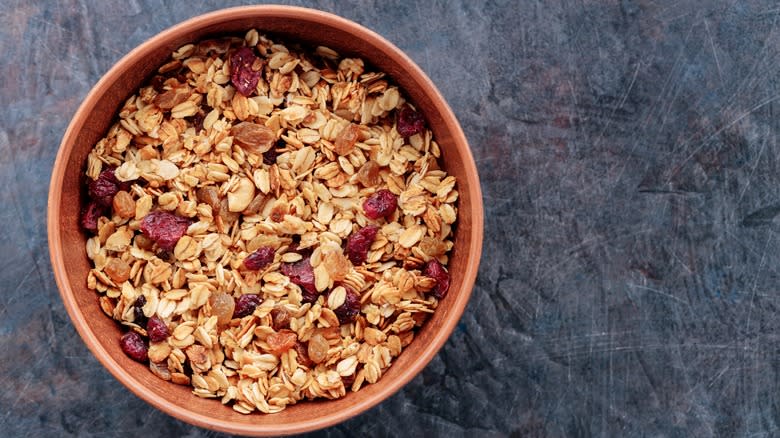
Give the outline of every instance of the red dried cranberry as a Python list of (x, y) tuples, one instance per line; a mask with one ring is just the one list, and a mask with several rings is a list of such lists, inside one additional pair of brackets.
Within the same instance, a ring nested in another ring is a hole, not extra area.
[(139, 334), (131, 331), (122, 336), (120, 340), (120, 345), (123, 352), (132, 359), (143, 363), (148, 360), (148, 348)]
[(362, 205), (365, 216), (371, 219), (377, 219), (381, 217), (388, 217), (397, 209), (397, 198), (393, 193), (386, 189), (382, 189), (377, 191), (366, 199)]
[(245, 258), (242, 265), (247, 269), (252, 270), (261, 270), (273, 262), (275, 253), (274, 247), (269, 246), (263, 246)]
[(180, 217), (166, 211), (158, 210), (151, 212), (145, 216), (141, 223), (140, 228), (142, 233), (157, 243), (160, 249), (167, 251), (172, 251), (179, 239), (185, 234), (190, 223), (189, 219)]
[(353, 265), (359, 265), (365, 262), (369, 250), (376, 237), (378, 231), (378, 227), (374, 225), (369, 225), (350, 235), (347, 240), (346, 247), (346, 252), (347, 256)]
[(166, 340), (170, 334), (168, 327), (162, 319), (155, 315), (151, 317), (147, 323), (146, 328), (149, 338), (153, 342), (160, 342)]
[(261, 303), (261, 299), (258, 295), (254, 294), (246, 294), (240, 296), (236, 301), (233, 316), (233, 318), (241, 318), (249, 315), (253, 313), (257, 306)]
[(281, 266), (281, 272), (285, 275), (289, 277), (291, 281), (301, 287), (303, 296), (303, 301), (309, 303), (316, 301), (319, 295), (316, 289), (313, 269), (310, 263), (310, 258), (308, 257), (294, 263), (283, 263)]
[(146, 305), (146, 299), (144, 295), (140, 295), (135, 301), (133, 305), (134, 322), (140, 326), (144, 326), (146, 324), (147, 318), (143, 312), (143, 306)]
[(262, 73), (262, 68), (253, 69), (257, 61), (259, 67), (261, 67), (258, 57), (254, 53), (252, 49), (247, 47), (243, 47), (234, 52), (230, 59), (231, 77), (231, 81), (238, 92), (245, 96), (249, 96), (254, 93)]
[(435, 259), (431, 259), (426, 265), (422, 274), (437, 281), (431, 292), (435, 298), (440, 299), (445, 297), (449, 288), (450, 280), (450, 276), (441, 264)]
[(120, 190), (120, 182), (115, 178), (114, 168), (103, 169), (96, 179), (89, 182), (88, 191), (90, 198), (103, 207), (111, 207), (114, 195)]
[(93, 232), (97, 232), (98, 220), (105, 212), (105, 208), (94, 201), (90, 201), (85, 208), (82, 213), (80, 223), (82, 228), (89, 231)]
[(399, 111), (396, 128), (401, 136), (405, 138), (414, 135), (423, 131), (425, 127), (425, 121), (421, 113), (417, 112), (409, 106), (405, 106)]
[(360, 311), (361, 305), (360, 300), (360, 296), (349, 287), (343, 286), (346, 290), (346, 297), (344, 303), (336, 309), (332, 309), (341, 324), (346, 324), (353, 321)]

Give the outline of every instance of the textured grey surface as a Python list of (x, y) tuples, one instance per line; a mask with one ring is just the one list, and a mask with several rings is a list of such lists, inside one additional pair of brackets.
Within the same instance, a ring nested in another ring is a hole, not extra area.
[[(320, 433), (325, 436), (404, 435), (631, 436), (774, 436), (780, 434), (778, 284), (780, 205), (778, 162), (778, 66), (780, 59), (780, 8), (774, 1), (579, 1), (475, 2), (320, 1), (305, 4), (337, 13), (374, 29), (402, 48), (429, 74), (453, 107), (470, 141), (481, 174), (486, 208), (485, 244), (480, 273), (471, 302), (451, 339), (428, 367), (403, 390), (372, 411)], [(0, 8), (0, 79), (0, 242), (0, 428), (6, 436), (215, 436), (159, 413), (121, 387), (88, 352), (71, 325), (57, 293), (48, 259), (45, 226), (46, 194), (51, 165), (68, 120), (98, 77), (139, 42), (186, 18), (238, 2), (138, 1), (134, 0), (37, 2), (5, 0)]]

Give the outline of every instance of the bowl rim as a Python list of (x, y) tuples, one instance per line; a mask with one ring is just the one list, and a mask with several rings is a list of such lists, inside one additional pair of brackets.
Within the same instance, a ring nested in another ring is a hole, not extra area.
[[(403, 387), (423, 370), (444, 345), (459, 321), (471, 295), (477, 275), (483, 240), (483, 203), (477, 168), (465, 135), (452, 110), (433, 82), (417, 64), (395, 45), (375, 32), (355, 22), (328, 12), (305, 7), (274, 5), (249, 5), (222, 9), (198, 15), (173, 25), (149, 38), (126, 54), (110, 68), (90, 90), (74, 114), (64, 134), (55, 159), (49, 186), (47, 222), (48, 244), (52, 268), (61, 298), (74, 326), (86, 345), (102, 365), (120, 382), (139, 398), (172, 417), (203, 428), (245, 435), (296, 434), (332, 426), (362, 413), (384, 401)], [(374, 45), (397, 55), (397, 62), (406, 70), (411, 71), (429, 88), (427, 94), (440, 110), (454, 143), (464, 145), (463, 155), (466, 174), (474, 177), (476, 183), (460, 185), (459, 192), (468, 191), (471, 201), (471, 232), (468, 238), (473, 249), (462, 275), (466, 288), (457, 295), (451, 309), (451, 315), (433, 335), (431, 343), (434, 348), (426, 348), (415, 361), (415, 367), (398, 378), (383, 384), (375, 396), (356, 403), (348, 409), (325, 416), (284, 425), (259, 422), (252, 424), (238, 424), (204, 415), (181, 407), (165, 399), (156, 398), (146, 390), (144, 385), (112, 360), (111, 354), (102, 347), (76, 302), (65, 269), (60, 227), (61, 193), (59, 189), (64, 181), (67, 160), (76, 145), (75, 138), (77, 126), (81, 127), (95, 104), (103, 95), (107, 85), (117, 80), (120, 73), (136, 63), (162, 41), (170, 40), (189, 29), (200, 28), (211, 24), (249, 16), (273, 16), (279, 18), (302, 18), (308, 21), (338, 27)]]

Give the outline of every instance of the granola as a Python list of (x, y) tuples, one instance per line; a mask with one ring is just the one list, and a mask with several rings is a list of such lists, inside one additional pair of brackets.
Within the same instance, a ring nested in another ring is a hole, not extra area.
[(275, 413), (303, 399), (336, 398), (378, 381), (444, 297), (450, 280), (446, 267), (457, 210), (456, 180), (439, 167), (440, 149), (422, 117), (384, 73), (370, 70), (362, 59), (343, 57), (325, 46), (309, 50), (294, 44), (280, 44), (252, 29), (243, 37), (228, 37), (203, 41), (178, 48), (150, 81), (124, 103), (113, 126), (89, 153), (86, 165), (90, 196), (80, 223), (90, 233), (85, 250), (92, 263), (86, 286), (98, 293), (100, 309), (129, 330), (119, 343), (129, 356), (148, 365), (152, 373), (164, 380), (191, 386), (195, 396), (218, 399), (240, 413)]

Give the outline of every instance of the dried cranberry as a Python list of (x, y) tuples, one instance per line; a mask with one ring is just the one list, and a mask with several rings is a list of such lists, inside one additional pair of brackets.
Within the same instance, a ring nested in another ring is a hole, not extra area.
[(146, 325), (147, 318), (143, 312), (143, 306), (145, 306), (147, 301), (144, 295), (140, 295), (133, 304), (133, 308), (134, 322), (140, 326)]
[(93, 232), (97, 232), (98, 220), (105, 212), (105, 208), (94, 201), (90, 201), (85, 208), (82, 213), (80, 223), (82, 228), (89, 231)]
[(240, 296), (235, 302), (235, 306), (233, 314), (233, 318), (242, 318), (249, 315), (253, 313), (257, 306), (261, 303), (261, 299), (258, 295), (254, 294), (246, 294)]
[(185, 234), (190, 223), (189, 219), (181, 217), (165, 211), (159, 210), (151, 212), (144, 217), (141, 223), (140, 228), (143, 234), (155, 241), (160, 248), (165, 251), (169, 251), (173, 249), (180, 238)]
[(336, 309), (332, 309), (338, 318), (339, 322), (342, 324), (350, 323), (353, 321), (360, 311), (361, 305), (360, 300), (360, 296), (349, 287), (344, 286), (346, 290), (346, 297), (344, 303)]
[(123, 352), (132, 359), (143, 363), (148, 360), (148, 348), (139, 334), (131, 331), (122, 336), (120, 340), (120, 345)]
[(249, 96), (254, 93), (262, 73), (262, 64), (251, 48), (243, 47), (234, 52), (230, 59), (231, 77), (231, 81), (238, 92), (245, 96)]
[(103, 207), (111, 207), (114, 195), (120, 190), (120, 182), (115, 178), (114, 168), (109, 168), (102, 171), (95, 180), (90, 181), (88, 187), (89, 197)]
[(281, 266), (281, 272), (285, 275), (289, 277), (291, 281), (301, 287), (303, 296), (303, 301), (309, 303), (316, 301), (319, 295), (316, 289), (313, 269), (310, 263), (310, 258), (308, 257), (294, 263), (283, 263)]
[(355, 265), (359, 265), (365, 262), (369, 250), (376, 237), (378, 231), (378, 227), (374, 225), (369, 225), (350, 235), (347, 240), (346, 247), (346, 254), (350, 261)]
[(446, 295), (449, 288), (450, 280), (450, 276), (441, 264), (435, 259), (431, 259), (426, 265), (422, 274), (437, 281), (435, 285), (431, 290), (431, 294), (438, 299), (444, 298)]
[(273, 262), (275, 253), (274, 247), (269, 246), (263, 246), (245, 258), (242, 265), (247, 269), (252, 270), (261, 270)]
[(397, 209), (397, 198), (393, 193), (386, 189), (381, 189), (376, 192), (367, 198), (362, 205), (365, 216), (371, 219), (377, 219), (381, 217), (388, 217)]
[(146, 328), (149, 338), (153, 342), (160, 342), (166, 340), (170, 334), (168, 327), (162, 319), (155, 315), (151, 317), (147, 323)]
[(414, 135), (423, 131), (425, 127), (425, 121), (421, 113), (417, 112), (409, 106), (405, 106), (399, 111), (396, 128), (401, 136), (405, 138)]

